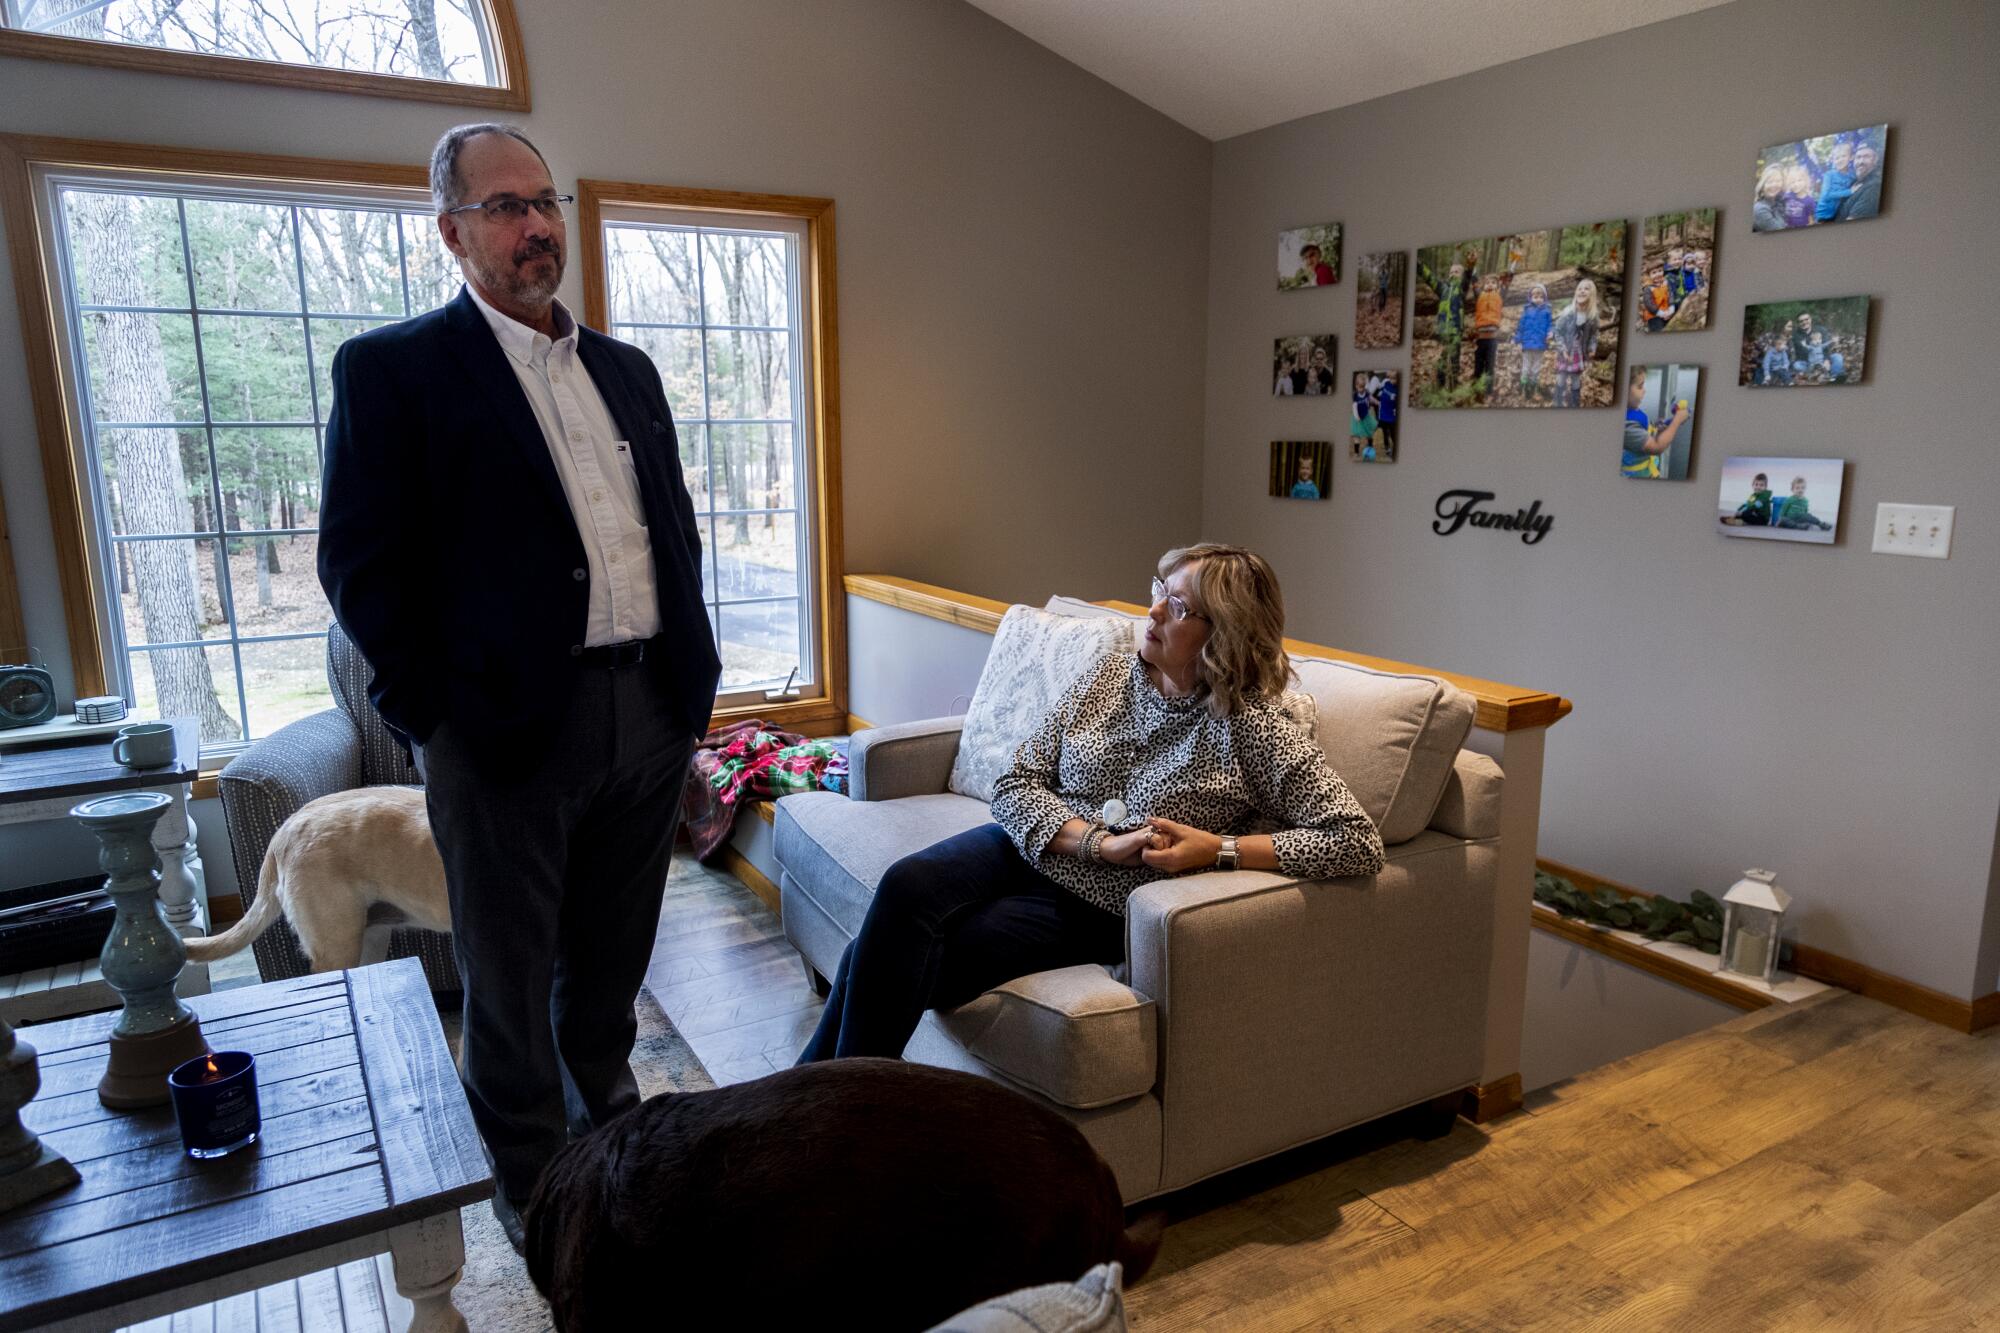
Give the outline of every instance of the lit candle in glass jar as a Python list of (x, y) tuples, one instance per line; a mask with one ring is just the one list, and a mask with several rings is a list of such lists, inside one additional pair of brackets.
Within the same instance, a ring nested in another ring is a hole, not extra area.
[(167, 1080), (184, 1147), (189, 1156), (201, 1159), (222, 1157), (255, 1143), (261, 1126), (254, 1057), (242, 1051), (219, 1051), (192, 1059), (173, 1069)]

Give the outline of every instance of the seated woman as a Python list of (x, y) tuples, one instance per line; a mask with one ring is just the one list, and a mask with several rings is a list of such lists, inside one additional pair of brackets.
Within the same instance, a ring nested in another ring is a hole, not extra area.
[[(845, 949), (821, 1020), (799, 1063), (844, 1056), (899, 1056), (926, 1008), (951, 1009), (1014, 977), (1066, 966), (1124, 959), (1126, 899), (1145, 882), (1219, 867), (1276, 870), (1304, 880), (1376, 874), (1384, 863), (1379, 832), (1315, 744), (1278, 706), (1292, 674), (1283, 649), (1283, 608), (1276, 577), (1266, 560), (1240, 547), (1208, 544), (1168, 552), (1159, 563), (1150, 612), (1135, 656), (1114, 655), (1076, 682), (996, 784), (992, 806), (995, 821), (905, 857), (887, 870), (856, 939)], [(1130, 813), (1116, 828), (1102, 823), (1106, 803), (1115, 800)]]

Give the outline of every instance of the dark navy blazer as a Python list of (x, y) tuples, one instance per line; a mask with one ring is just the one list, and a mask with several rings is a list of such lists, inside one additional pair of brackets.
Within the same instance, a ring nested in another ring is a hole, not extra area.
[[(444, 721), (459, 723), (468, 740), (524, 755), (545, 741), (566, 715), (587, 624), (589, 588), (584, 547), (545, 437), (511, 363), (469, 293), (437, 311), (358, 335), (340, 346), (332, 365), (333, 400), (326, 430), (317, 569), (336, 616), (374, 670), (369, 697), (400, 736), (422, 742)], [(662, 638), (644, 662), (690, 736), (707, 730), (720, 668), (702, 596), (702, 549), (691, 501), (683, 483), (676, 433), (657, 369), (642, 351), (579, 325), (577, 352), (632, 453), (656, 571)]]

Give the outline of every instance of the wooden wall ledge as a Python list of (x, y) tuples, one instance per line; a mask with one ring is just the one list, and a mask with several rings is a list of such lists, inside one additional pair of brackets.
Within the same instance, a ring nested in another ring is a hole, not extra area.
[(866, 574), (849, 574), (844, 577), (844, 587), (849, 594), (985, 633), (995, 633), (1008, 607), (1006, 603), (894, 576)]
[(1539, 901), (1533, 907), (1533, 924), (1537, 929), (1689, 989), (1747, 1011), (1782, 1002), (1795, 1002), (1828, 989), (1815, 981), (1781, 981), (1782, 988), (1802, 994), (1775, 995), (1761, 987), (1725, 977), (1709, 967), (1680, 956), (1679, 952), (1652, 948), (1642, 935), (1596, 926), (1564, 916)]
[[(1974, 1033), (2000, 1025), (2000, 992), (1993, 992), (1967, 1001), (1809, 945), (1794, 942), (1791, 947), (1790, 971), (1798, 977), (1861, 994), (1960, 1032)], [(1641, 937), (1602, 929), (1567, 918), (1537, 902), (1534, 909), (1533, 926), (1625, 962), (1747, 1008), (1735, 994), (1717, 992), (1692, 980), (1689, 974), (1705, 970), (1676, 962), (1671, 955), (1645, 948)], [(1607, 888), (1625, 897), (1647, 901), (1656, 895), (1546, 858), (1537, 858), (1536, 867), (1570, 881), (1589, 894)], [(1716, 983), (1741, 991), (1735, 982)], [(1703, 973), (1714, 983), (1714, 973)], [(1756, 991), (1743, 991), (1754, 999)]]
[[(1477, 703), (1476, 725), (1487, 730), (1503, 732), (1550, 726), (1572, 711), (1572, 703), (1561, 696), (1412, 664), (1360, 654), (1288, 637), (1286, 647), (1296, 655), (1345, 662), (1384, 672), (1431, 675), (1448, 681), (1471, 694)], [(870, 574), (848, 574), (843, 583), (849, 594), (986, 633), (994, 633), (1009, 604), (894, 576)], [(1128, 602), (1109, 600), (1095, 604), (1130, 614), (1144, 614), (1147, 609)]]

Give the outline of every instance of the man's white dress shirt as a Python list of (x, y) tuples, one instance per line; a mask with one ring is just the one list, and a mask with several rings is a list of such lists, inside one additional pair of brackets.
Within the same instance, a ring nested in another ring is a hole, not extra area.
[(559, 300), (552, 305), (559, 336), (555, 340), (491, 307), (469, 283), (467, 287), (509, 360), (532, 407), (562, 483), (586, 555), (587, 569), (575, 572), (589, 583), (588, 616), (584, 644), (596, 646), (652, 637), (661, 631), (655, 568), (630, 442), (620, 439), (605, 402), (577, 354), (577, 324)]

